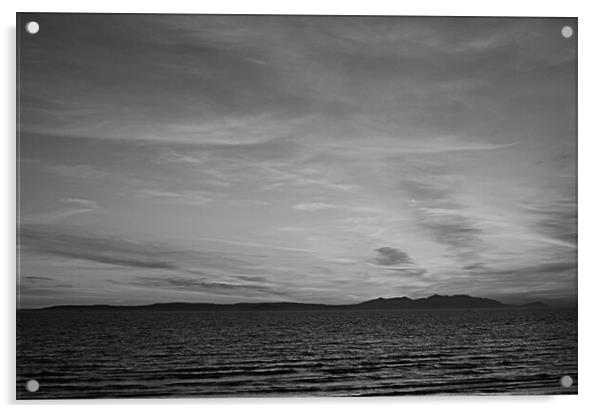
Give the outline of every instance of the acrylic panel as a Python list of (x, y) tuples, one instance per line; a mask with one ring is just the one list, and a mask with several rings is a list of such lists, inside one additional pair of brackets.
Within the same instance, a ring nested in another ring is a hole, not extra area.
[(18, 399), (128, 398), (167, 397), (370, 396), (456, 394), (577, 394), (577, 102), (577, 18), (485, 18), (380, 16), (53, 14), (17, 14), (18, 243), (16, 393)]

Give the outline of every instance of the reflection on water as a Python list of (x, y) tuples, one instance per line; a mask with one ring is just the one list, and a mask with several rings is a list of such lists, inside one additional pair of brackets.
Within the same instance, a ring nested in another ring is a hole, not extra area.
[[(17, 318), (17, 398), (179, 397), (212, 396), (327, 396), (476, 393), (548, 394), (577, 392), (577, 311), (568, 309), (502, 309), (461, 311), (342, 311), (274, 312), (114, 311), (20, 311)], [(36, 393), (26, 392), (25, 383), (30, 379), (37, 379), (41, 386)], [(569, 388), (561, 388), (559, 379), (568, 373), (575, 383)]]

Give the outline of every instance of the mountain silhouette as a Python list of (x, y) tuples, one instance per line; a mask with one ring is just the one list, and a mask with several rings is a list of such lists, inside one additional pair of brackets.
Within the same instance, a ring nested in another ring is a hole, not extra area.
[(177, 302), (142, 305), (123, 306), (107, 305), (63, 305), (47, 307), (42, 310), (182, 310), (205, 311), (301, 311), (324, 310), (410, 310), (433, 309), (460, 309), (483, 308), (525, 308), (548, 307), (543, 303), (538, 301), (520, 305), (511, 305), (502, 303), (496, 300), (465, 295), (441, 295), (435, 294), (425, 298), (413, 299), (407, 297), (381, 298), (350, 305), (335, 305), (289, 302), (244, 303), (228, 304), (200, 303)]
[(414, 309), (461, 308), (490, 308), (505, 307), (509, 306), (498, 301), (486, 298), (473, 297), (466, 295), (457, 295), (449, 296), (436, 294), (425, 298), (413, 300), (407, 297), (385, 299), (381, 298), (374, 300), (363, 302), (356, 306), (363, 308), (386, 309), (405, 308), (409, 309), (416, 308)]
[(532, 308), (543, 307), (547, 307), (547, 304), (544, 303), (540, 301), (534, 301), (536, 302), (531, 302), (524, 304), (520, 305), (520, 307)]

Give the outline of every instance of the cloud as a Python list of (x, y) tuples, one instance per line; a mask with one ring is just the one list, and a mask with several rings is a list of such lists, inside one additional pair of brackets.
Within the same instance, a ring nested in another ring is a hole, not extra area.
[(75, 198), (65, 198), (61, 200), (63, 201), (61, 202), (72, 205), (82, 207), (80, 208), (90, 210), (98, 208), (98, 205), (96, 201), (89, 200), (85, 199)]
[[(262, 275), (274, 271), (274, 267), (263, 269), (256, 264), (239, 258), (244, 254), (226, 251), (205, 251), (177, 249), (164, 245), (140, 241), (128, 241), (115, 237), (104, 237), (88, 234), (74, 228), (53, 225), (21, 224), (18, 230), (18, 243), (21, 253), (28, 253), (43, 257), (52, 256), (101, 264), (122, 267), (114, 272), (127, 283), (128, 274), (140, 273), (133, 270), (154, 270), (154, 273), (162, 274), (161, 278), (148, 277), (153, 287), (161, 285), (184, 288), (188, 285), (223, 295), (228, 291), (255, 291), (259, 293), (271, 293), (286, 296), (285, 292), (272, 290), (267, 278)], [(40, 277), (27, 280), (31, 283), (44, 280)], [(99, 271), (97, 266), (87, 270)], [(194, 278), (186, 277), (181, 275), (195, 276)], [(230, 282), (235, 279), (242, 282)]]
[(558, 245), (564, 245), (569, 248), (577, 248), (577, 209), (576, 198), (571, 199), (564, 200), (557, 202), (551, 202), (544, 206), (535, 207), (529, 206), (523, 206), (535, 221), (534, 229), (551, 240), (555, 240)]
[(425, 177), (420, 180), (405, 180), (401, 182), (402, 189), (409, 197), (412, 200), (420, 206), (425, 206), (429, 208), (459, 209), (460, 205), (452, 200), (453, 194), (448, 185), (433, 182), (435, 179), (431, 177)]
[(76, 215), (84, 213), (93, 212), (99, 209), (97, 202), (91, 200), (75, 198), (64, 198), (60, 200), (60, 206), (50, 211), (46, 211), (35, 214), (29, 214), (27, 217), (28, 220), (34, 222), (48, 223), (50, 222), (64, 220)]
[(69, 179), (78, 180), (88, 180), (93, 181), (102, 180), (112, 177), (109, 172), (99, 169), (89, 165), (79, 164), (77, 165), (54, 165), (48, 166), (48, 170)]
[(54, 279), (49, 277), (39, 276), (25, 276), (20, 278), (36, 283), (34, 282), (47, 282), (54, 281)]
[(209, 156), (205, 153), (201, 153), (193, 155), (180, 153), (171, 149), (159, 154), (158, 163), (178, 163), (191, 164), (196, 165), (205, 163), (209, 161)]
[(180, 290), (202, 292), (206, 292), (219, 295), (245, 294), (249, 293), (258, 294), (256, 293), (272, 295), (287, 296), (285, 292), (275, 290), (269, 286), (263, 284), (253, 283), (238, 283), (209, 281), (205, 279), (197, 279), (182, 277), (167, 276), (163, 277), (137, 277), (135, 282), (128, 282), (128, 284), (138, 284), (146, 287), (173, 288)]
[(489, 268), (485, 266), (480, 268), (472, 268), (472, 272), (484, 274), (488, 277), (493, 277), (503, 283), (507, 281), (507, 277), (528, 278), (543, 285), (547, 283), (546, 276), (550, 276), (560, 274), (568, 274), (572, 275), (576, 273), (577, 269), (576, 257), (564, 261), (556, 261), (544, 262), (537, 264), (526, 266), (522, 266), (510, 265), (508, 268), (500, 269)]
[(390, 247), (383, 247), (373, 250), (378, 254), (367, 262), (368, 264), (376, 268), (383, 269), (387, 271), (392, 271), (405, 276), (418, 277), (427, 273), (426, 269), (418, 267), (412, 258), (405, 252), (399, 249)]
[(445, 185), (440, 182), (434, 182), (433, 177), (422, 181), (404, 181), (401, 186), (410, 198), (418, 223), (431, 234), (436, 242), (443, 245), (464, 265), (474, 264), (480, 260), (479, 254), (488, 248), (482, 238), (483, 231), (476, 220), (471, 218), (464, 205), (457, 200), (458, 194), (451, 191), (452, 183)]
[[(559, 299), (564, 302), (569, 297), (575, 297), (577, 292), (577, 256), (572, 256), (563, 261), (561, 257), (553, 257), (547, 260), (543, 259), (529, 265), (525, 265), (520, 262), (514, 262), (506, 263), (503, 268), (495, 268), (485, 265), (481, 268), (476, 268), (470, 271), (467, 276), (484, 294), (490, 297), (504, 297), (513, 301), (521, 296), (546, 300), (551, 299)], [(457, 283), (453, 278), (441, 283), (457, 290)]]
[(236, 279), (237, 278), (244, 281), (259, 282), (265, 282), (268, 280), (264, 277), (260, 276), (254, 276), (240, 275), (236, 275)]
[(64, 282), (57, 279), (51, 277), (41, 276), (23, 276), (18, 278), (19, 284), (19, 292), (24, 294), (29, 293), (37, 289), (47, 292), (51, 291), (53, 289), (57, 289), (72, 288), (75, 286), (73, 284)]
[(114, 238), (101, 238), (64, 231), (53, 226), (43, 225), (31, 225), (21, 224), (18, 229), (18, 242), (22, 246), (43, 254), (60, 256), (68, 258), (86, 260), (106, 264), (130, 267), (157, 269), (178, 269), (177, 265), (169, 260), (157, 258), (171, 255), (170, 253), (150, 244), (133, 243)]
[(186, 190), (177, 192), (175, 191), (168, 191), (152, 189), (144, 189), (140, 190), (135, 190), (130, 192), (131, 195), (152, 198), (161, 201), (172, 203), (199, 206), (203, 206), (213, 201), (213, 193), (206, 191), (198, 191)]
[[(42, 255), (49, 255), (110, 265), (134, 268), (161, 270), (198, 275), (206, 275), (206, 271), (216, 271), (220, 273), (248, 268), (249, 264), (237, 258), (230, 257), (227, 253), (174, 249), (165, 246), (147, 242), (137, 241), (128, 241), (115, 237), (105, 237), (89, 234), (73, 228), (65, 226), (34, 224), (20, 224), (18, 228), (18, 243), (22, 249)], [(196, 267), (202, 262), (203, 272)]]
[(308, 203), (302, 203), (294, 205), (293, 208), (297, 210), (304, 211), (317, 211), (333, 209), (339, 208), (339, 205), (332, 204), (320, 202), (312, 202)]
[(385, 137), (378, 139), (372, 138), (374, 144), (368, 147), (360, 145), (355, 142), (351, 146), (348, 141), (344, 144), (338, 143), (317, 143), (315, 146), (334, 151), (339, 154), (344, 154), (359, 157), (365, 157), (371, 155), (387, 156), (398, 155), (427, 155), (444, 154), (454, 152), (470, 152), (489, 151), (510, 148), (518, 144), (518, 142), (506, 143), (498, 144), (494, 143), (480, 142), (476, 140), (463, 139), (456, 136), (442, 136), (442, 137), (415, 139), (405, 139), (400, 142), (389, 137)]
[[(274, 284), (266, 277), (257, 274), (274, 273), (275, 267), (271, 266), (263, 270), (258, 264), (230, 257), (228, 252), (200, 251), (174, 249), (164, 245), (139, 241), (126, 240), (115, 237), (106, 237), (85, 233), (74, 228), (52, 225), (30, 224), (21, 224), (18, 229), (18, 243), (24, 262), (30, 262), (31, 253), (41, 259), (46, 256), (61, 257), (71, 260), (80, 260), (117, 267), (110, 278), (105, 278), (105, 273), (100, 273), (101, 281), (123, 285), (136, 285), (142, 287), (198, 293), (202, 292), (219, 296), (233, 296), (254, 298), (261, 297), (268, 299), (289, 297), (289, 293), (274, 288)], [(31, 295), (37, 291), (46, 292), (53, 288), (70, 287), (72, 286), (44, 276), (26, 276), (21, 279), (21, 293)], [(131, 277), (143, 270), (152, 270), (153, 275)], [(82, 273), (99, 273), (100, 267), (89, 268)], [(83, 269), (85, 267), (71, 262), (69, 268)], [(53, 266), (61, 262), (52, 260)]]
[(398, 249), (390, 247), (382, 247), (375, 250), (378, 254), (377, 257), (372, 260), (372, 262), (378, 265), (387, 266), (394, 266), (402, 264), (414, 264), (413, 260), (408, 256), (408, 254)]
[(207, 241), (217, 243), (230, 244), (236, 246), (254, 247), (259, 249), (278, 250), (291, 252), (306, 253), (312, 253), (316, 251), (300, 248), (292, 248), (262, 243), (246, 241), (230, 240), (217, 238), (197, 237), (198, 241), (199, 240)]
[(478, 259), (479, 252), (483, 251), (486, 247), (484, 242), (480, 237), (482, 230), (476, 227), (473, 221), (468, 217), (455, 213), (439, 213), (435, 214), (428, 214), (421, 219), (421, 224), (432, 232), (436, 241), (446, 246), (455, 253), (458, 258), (463, 261), (472, 261)]

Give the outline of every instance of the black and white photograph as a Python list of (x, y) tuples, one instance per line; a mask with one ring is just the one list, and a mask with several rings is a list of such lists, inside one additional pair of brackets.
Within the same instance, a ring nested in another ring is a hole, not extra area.
[(578, 394), (577, 227), (577, 17), (526, 17), (16, 13), (17, 134), (16, 385), (16, 399), (76, 399), (484, 395), (561, 395)]

